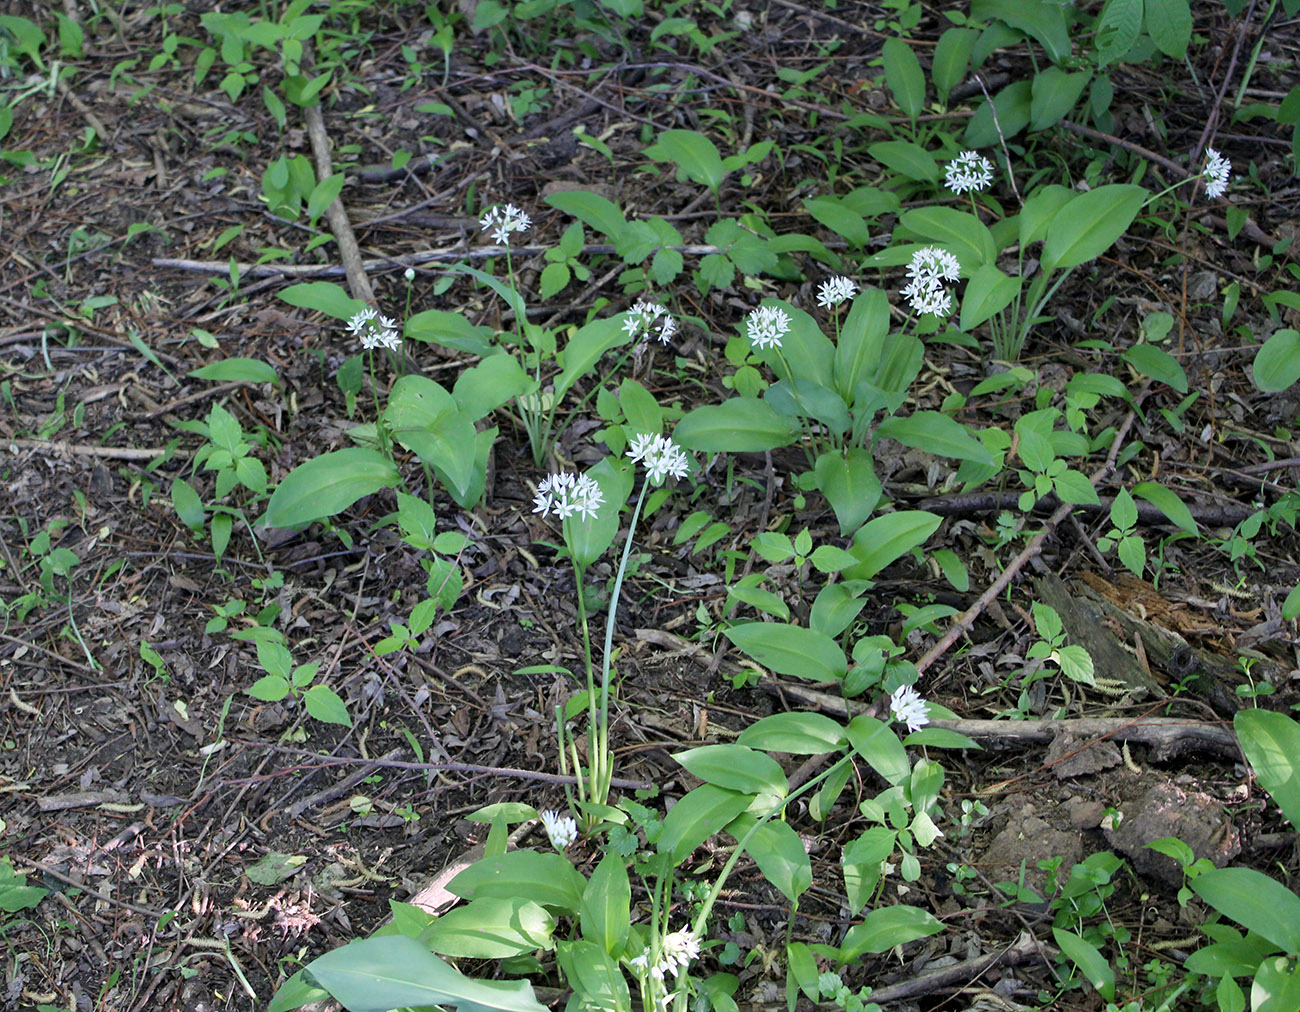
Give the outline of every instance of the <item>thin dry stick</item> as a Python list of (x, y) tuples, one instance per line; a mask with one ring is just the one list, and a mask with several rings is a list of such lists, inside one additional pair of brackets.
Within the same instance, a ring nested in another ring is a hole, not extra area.
[[(368, 279), (357, 242), (341, 200), (341, 195), (334, 199), (326, 209), (326, 216), (337, 243), (352, 295), (370, 306), (375, 305), (375, 295)], [(304, 116), (310, 140), (318, 178), (322, 181), (334, 174), (329, 141), (319, 104), (304, 108)], [(303, 63), (308, 66), (312, 61), (311, 42), (306, 40), (303, 44)]]
[[(924, 673), (932, 664), (945, 654), (952, 645), (971, 628), (980, 614), (1002, 591), (1025, 565), (1041, 551), (1049, 535), (1075, 508), (1072, 504), (1062, 504), (1049, 518), (1043, 528), (1008, 565), (999, 576), (970, 608), (956, 619), (947, 632), (916, 664), (918, 674)], [(1112, 472), (1121, 445), (1135, 418), (1135, 410), (1130, 410), (1116, 435), (1106, 461), (1090, 479), (1094, 488)]]
[(123, 460), (150, 460), (166, 453), (166, 448), (133, 448), (97, 446), (85, 444), (73, 444), (65, 441), (45, 440), (13, 439), (8, 441), (8, 445), (17, 448), (51, 452), (59, 456), (75, 455), (90, 456)]

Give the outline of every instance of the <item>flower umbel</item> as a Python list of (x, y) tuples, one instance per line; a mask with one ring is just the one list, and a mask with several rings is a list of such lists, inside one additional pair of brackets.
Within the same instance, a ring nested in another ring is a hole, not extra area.
[(748, 315), (746, 324), (748, 336), (752, 345), (759, 350), (769, 347), (781, 348), (783, 336), (789, 331), (791, 323), (789, 315), (781, 309), (771, 306), (760, 306)]
[(1222, 196), (1226, 191), (1231, 171), (1231, 161), (1224, 157), (1215, 148), (1207, 148), (1207, 158), (1205, 167), (1202, 174), (1206, 181), (1206, 195), (1212, 199), (1216, 199)]
[(952, 254), (938, 247), (932, 246), (916, 250), (906, 271), (911, 281), (899, 292), (909, 301), (912, 311), (918, 314), (948, 315), (952, 307), (952, 297), (943, 286), (943, 281), (956, 281), (959, 275), (960, 264)]
[(664, 307), (658, 304), (640, 300), (628, 312), (623, 329), (631, 339), (655, 337), (666, 346), (678, 328), (676, 322), (667, 312)]
[(856, 294), (858, 287), (854, 281), (842, 276), (836, 276), (822, 283), (819, 288), (818, 305), (827, 308), (832, 308), (851, 298)]
[(664, 940), (662, 953), (658, 962), (653, 965), (649, 964), (649, 950), (629, 960), (629, 965), (640, 974), (647, 974), (657, 980), (663, 981), (666, 975), (676, 976), (698, 957), (700, 952), (700, 941), (691, 930), (682, 930), (668, 934)]
[(635, 461), (640, 461), (646, 469), (650, 480), (657, 485), (662, 483), (668, 475), (676, 479), (684, 478), (688, 472), (688, 460), (683, 450), (669, 438), (661, 435), (638, 434), (633, 437), (627, 456)]
[(890, 702), (891, 712), (895, 720), (905, 724), (910, 732), (914, 732), (929, 723), (929, 705), (911, 685), (901, 686), (892, 693)]
[(940, 281), (944, 280), (953, 281), (957, 280), (960, 272), (960, 263), (951, 253), (939, 247), (931, 246), (916, 251), (912, 256), (907, 272), (909, 278)]
[(392, 350), (401, 346), (401, 339), (397, 332), (397, 325), (395, 321), (379, 315), (373, 308), (366, 307), (357, 313), (349, 322), (349, 330), (360, 338), (363, 348), (368, 349), (379, 347)]
[(539, 486), (534, 499), (534, 512), (544, 515), (553, 515), (563, 520), (577, 512), (586, 519), (594, 519), (603, 501), (603, 495), (598, 484), (589, 476), (557, 472), (548, 476)]
[(531, 219), (525, 212), (512, 204), (508, 204), (503, 208), (495, 206), (488, 210), (480, 221), (480, 227), (484, 230), (491, 228), (493, 241), (500, 245), (509, 245), (511, 233), (518, 232), (522, 233), (531, 227)]
[(563, 816), (554, 811), (547, 810), (540, 813), (541, 821), (551, 843), (556, 850), (562, 851), (576, 839), (578, 830), (575, 820), (568, 816)]
[(979, 191), (984, 189), (992, 182), (994, 166), (988, 159), (972, 150), (967, 150), (958, 155), (955, 159), (949, 162), (945, 170), (945, 183), (955, 193), (959, 195), (970, 190)]

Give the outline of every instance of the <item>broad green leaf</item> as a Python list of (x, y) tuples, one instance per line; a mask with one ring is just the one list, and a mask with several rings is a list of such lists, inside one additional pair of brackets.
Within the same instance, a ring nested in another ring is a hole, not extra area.
[(611, 238), (616, 236), (628, 224), (626, 219), (618, 207), (606, 198), (598, 194), (586, 191), (573, 190), (549, 194), (545, 199), (548, 204), (573, 216), (594, 229)]
[(972, 0), (970, 19), (977, 22), (996, 19), (1032, 37), (1042, 45), (1050, 61), (1057, 64), (1072, 55), (1073, 45), (1064, 7), (1055, 0)]
[(839, 750), (847, 741), (844, 728), (830, 717), (810, 712), (784, 712), (763, 717), (746, 727), (736, 739), (737, 744), (757, 749), (803, 755), (815, 755)]
[(1191, 880), (1189, 885), (1203, 900), (1228, 917), (1276, 945), (1291, 955), (1300, 954), (1300, 897), (1276, 880), (1251, 868), (1232, 867), (1210, 870)]
[(1276, 953), (1278, 947), (1260, 936), (1252, 933), (1244, 937), (1234, 930), (1221, 925), (1220, 929), (1231, 932), (1229, 936), (1213, 944), (1205, 946), (1190, 954), (1184, 964), (1187, 970), (1212, 976), (1242, 976), (1252, 973), (1266, 956)]
[(569, 284), (571, 277), (570, 269), (566, 263), (553, 262), (546, 265), (539, 278), (539, 293), (543, 301), (549, 301)]
[(1150, 502), (1163, 512), (1168, 519), (1181, 529), (1195, 536), (1199, 534), (1199, 528), (1189, 509), (1174, 492), (1165, 486), (1155, 482), (1142, 482), (1133, 487), (1131, 494)]
[(421, 934), (433, 952), (452, 957), (483, 959), (499, 959), (553, 948), (552, 934), (556, 923), (555, 917), (534, 901), (519, 897), (480, 896), (436, 919)]
[(749, 794), (770, 794), (783, 798), (789, 789), (781, 765), (764, 753), (744, 745), (732, 743), (702, 746), (672, 755), (673, 759), (699, 779), (723, 788)]
[(944, 925), (929, 912), (910, 905), (896, 904), (870, 911), (860, 924), (855, 925), (849, 929), (840, 948), (840, 961), (845, 963), (854, 962), (862, 955), (884, 953), (895, 946), (944, 931)]
[(1138, 39), (1142, 26), (1144, 5), (1143, 0), (1108, 0), (1097, 23), (1096, 44), (1098, 67), (1102, 68), (1125, 57)]
[[(820, 1000), (819, 974), (815, 955), (804, 942), (789, 942), (787, 946), (787, 970), (796, 983), (800, 991), (811, 1001), (815, 1002)], [(793, 1012), (793, 997), (790, 1001), (790, 1012)]]
[(925, 99), (925, 77), (918, 58), (907, 43), (895, 35), (889, 35), (884, 42), (882, 54), (886, 83), (900, 109), (913, 120), (923, 111)]
[(1300, 724), (1286, 714), (1262, 709), (1240, 710), (1234, 717), (1233, 724), (1243, 750), (1259, 782), (1294, 827), (1300, 830)]
[[(798, 833), (785, 821), (771, 820), (754, 828), (745, 845), (746, 850), (754, 860), (763, 876), (788, 899), (793, 902), (812, 885), (812, 871), (808, 851)], [(746, 814), (736, 820), (726, 829), (738, 842), (748, 834), (756, 821), (754, 816)]]
[(365, 303), (350, 296), (338, 284), (317, 281), (297, 284), (283, 290), (279, 295), (282, 300), (294, 306), (315, 310), (344, 321), (349, 321), (359, 312), (365, 308)]
[(737, 625), (725, 630), (725, 635), (737, 648), (776, 673), (817, 682), (841, 681), (847, 670), (847, 659), (838, 644), (830, 637), (812, 630), (782, 623), (752, 622)]
[(1251, 984), (1251, 1012), (1290, 1012), (1300, 1007), (1300, 970), (1292, 958), (1282, 957), (1269, 957), (1260, 964)]
[(860, 561), (859, 565), (843, 572), (846, 579), (870, 579), (887, 566), (928, 539), (942, 522), (942, 517), (923, 511), (898, 511), (878, 517), (870, 521), (856, 533), (850, 550)]
[(201, 530), (205, 522), (206, 512), (199, 497), (191, 485), (183, 479), (178, 478), (173, 481), (171, 489), (171, 499), (178, 516), (185, 525), (196, 530)]
[(603, 495), (603, 502), (594, 519), (585, 519), (576, 514), (564, 521), (567, 531), (566, 539), (580, 568), (584, 570), (596, 562), (607, 550), (618, 533), (621, 523), (621, 511), (633, 487), (635, 472), (631, 462), (625, 459), (607, 457), (588, 469), (587, 475), (598, 483)]
[(463, 417), (470, 422), (476, 421), (516, 397), (532, 391), (537, 382), (527, 375), (514, 357), (507, 354), (497, 354), (486, 357), (478, 364), (461, 372), (454, 385), (452, 396)]
[(404, 327), (405, 338), (434, 344), (486, 358), (498, 353), (499, 349), (494, 343), (494, 330), (487, 326), (475, 326), (461, 314), (437, 310), (427, 310), (409, 318)]
[(855, 916), (871, 898), (881, 875), (881, 863), (891, 856), (896, 845), (897, 833), (882, 826), (875, 826), (868, 829), (842, 850), (841, 862), (850, 916)]
[(1055, 941), (1067, 958), (1074, 963), (1101, 997), (1109, 1001), (1114, 997), (1115, 981), (1113, 970), (1097, 948), (1078, 934), (1053, 927), (1053, 934)]
[(716, 192), (720, 186), (725, 174), (720, 154), (712, 141), (699, 132), (691, 130), (674, 129), (662, 132), (654, 145), (645, 149), (644, 154), (655, 161), (671, 162), (677, 165), (679, 181), (689, 180), (707, 186)]
[(316, 185), (309, 196), (307, 209), (310, 222), (314, 225), (319, 218), (340, 194), (346, 180), (345, 176), (340, 172), (327, 177)]
[(1191, 37), (1193, 23), (1189, 0), (1145, 0), (1144, 9), (1146, 30), (1157, 47), (1168, 56), (1180, 61), (1185, 56)]
[(1094, 487), (1086, 476), (1077, 470), (1068, 469), (1052, 478), (1054, 488), (1063, 503), (1083, 505), (1099, 505), (1099, 500)]
[(875, 472), (873, 456), (867, 451), (854, 447), (842, 452), (830, 451), (818, 457), (814, 469), (818, 487), (834, 510), (841, 534), (845, 536), (858, 529), (871, 515), (879, 501), (883, 488)]
[(1126, 230), (1149, 195), (1143, 187), (1126, 184), (1109, 184), (1077, 196), (1056, 214), (1047, 230), (1041, 258), (1043, 268), (1048, 272), (1074, 267), (1092, 260), (1107, 251)]
[(674, 865), (679, 864), (707, 839), (730, 823), (753, 803), (754, 796), (724, 789), (711, 784), (705, 784), (684, 795), (666, 814), (656, 846), (659, 853), (669, 855)]
[(800, 429), (794, 420), (781, 415), (768, 403), (754, 398), (736, 397), (717, 405), (705, 405), (690, 412), (677, 424), (673, 439), (685, 449), (714, 452), (759, 452), (789, 445), (800, 437)]
[(476, 431), (471, 420), (461, 413), (452, 395), (434, 381), (416, 373), (400, 377), (393, 387), (384, 414), (384, 422), (390, 427), (397, 442), (418, 455), (423, 462), (435, 468), (449, 488), (464, 489), (470, 485), (475, 467)]
[(736, 600), (749, 605), (759, 611), (773, 615), (783, 621), (789, 621), (789, 608), (778, 594), (756, 587), (739, 584), (727, 588), (728, 601)]
[(1055, 66), (1043, 69), (1035, 75), (1031, 86), (1032, 94), (1030, 128), (1035, 131), (1047, 129), (1069, 115), (1093, 76), (1090, 70), (1068, 73)]
[(970, 331), (1001, 311), (1014, 300), (1021, 287), (1021, 279), (1008, 276), (989, 262), (977, 268), (971, 275), (962, 298), (959, 327), (964, 331)]
[(1068, 204), (1075, 198), (1076, 194), (1068, 188), (1057, 184), (1051, 184), (1043, 187), (1027, 198), (1018, 216), (1019, 240), (1022, 247), (1026, 247), (1033, 243), (1044, 239), (1051, 224), (1063, 207)]
[(496, 856), (481, 859), (454, 877), (447, 887), (452, 894), (468, 899), (487, 897), (527, 899), (562, 913), (577, 914), (587, 882), (574, 868), (570, 861), (558, 853), (527, 850), (515, 850)]
[(898, 225), (921, 238), (939, 243), (955, 256), (968, 277), (977, 267), (994, 262), (997, 255), (997, 247), (987, 226), (971, 213), (940, 205), (934, 205), (902, 212)]
[(269, 500), (263, 521), (266, 526), (277, 528), (296, 527), (337, 515), (363, 497), (387, 487), (394, 487), (401, 481), (397, 469), (381, 452), (363, 448), (350, 448), (321, 454), (294, 469), (281, 482)]
[(574, 383), (593, 369), (607, 351), (628, 343), (631, 337), (624, 328), (624, 321), (621, 315), (602, 318), (585, 325), (576, 332), (557, 356), (557, 361), (563, 369), (554, 382), (554, 395), (557, 403)]
[(941, 101), (947, 102), (948, 92), (967, 77), (972, 49), (979, 33), (971, 28), (950, 27), (940, 37), (934, 51), (931, 64), (931, 78)]
[(924, 148), (914, 143), (902, 141), (882, 141), (869, 146), (867, 150), (869, 155), (887, 167), (914, 181), (935, 183), (939, 178), (939, 167), (933, 156)]
[(1277, 331), (1269, 337), (1256, 353), (1253, 365), (1253, 380), (1258, 389), (1267, 393), (1278, 392), (1292, 386), (1300, 377), (1300, 331), (1286, 327)]
[(441, 1005), (462, 1006), (466, 1012), (547, 1012), (546, 1007), (538, 1002), (528, 981), (487, 981), (468, 978), (429, 951), (423, 944), (402, 934), (354, 941), (312, 961), (305, 970), (350, 1012), (385, 1012), (398, 1007)]
[(841, 326), (834, 355), (832, 376), (835, 389), (845, 402), (850, 402), (858, 383), (872, 378), (879, 363), (883, 342), (889, 328), (890, 318), (888, 295), (878, 288), (865, 288), (855, 297)]
[(329, 999), (329, 993), (322, 988), (307, 983), (303, 971), (299, 970), (280, 986), (268, 1007), (268, 1012), (290, 1012), (310, 1003)]
[(239, 382), (280, 384), (276, 370), (266, 362), (257, 359), (238, 357), (215, 362), (189, 372), (190, 377), (219, 382)]
[(918, 411), (909, 416), (897, 416), (886, 419), (877, 428), (877, 436), (895, 439), (903, 444), (937, 455), (973, 461), (990, 466), (993, 462), (990, 451), (962, 425), (947, 415), (934, 411)]
[(557, 943), (556, 951), (562, 978), (582, 998), (577, 1007), (590, 1012), (631, 1012), (631, 999), (626, 978), (617, 962), (602, 948), (590, 940)]
[(973, 739), (961, 733), (944, 728), (928, 726), (904, 736), (903, 743), (907, 746), (921, 746), (956, 749), (973, 749), (982, 750), (982, 746)]
[(1173, 356), (1159, 348), (1143, 343), (1130, 346), (1121, 357), (1138, 372), (1173, 388), (1181, 393), (1188, 393), (1188, 382), (1183, 368)]
[(631, 378), (623, 380), (619, 387), (618, 400), (629, 428), (633, 433), (658, 435), (663, 429), (663, 411), (657, 399), (637, 381)]
[(1001, 145), (1003, 138), (1010, 140), (1028, 125), (1032, 106), (1032, 90), (1030, 81), (1017, 81), (1002, 89), (993, 99), (992, 104), (986, 100), (979, 105), (969, 122), (963, 136), (964, 146), (975, 150)]
[(855, 752), (883, 777), (892, 784), (901, 784), (909, 778), (911, 769), (905, 748), (887, 724), (873, 717), (863, 714), (854, 718), (846, 730), (849, 741)]
[(769, 387), (762, 395), (762, 399), (773, 407), (781, 416), (802, 418), (818, 422), (828, 431), (840, 435), (846, 433), (854, 422), (845, 403), (837, 393), (826, 386), (800, 377), (793, 380), (783, 379)]
[(335, 691), (323, 685), (313, 685), (303, 693), (303, 701), (307, 712), (314, 718), (325, 723), (351, 727), (352, 722), (345, 703)]
[[(838, 636), (851, 625), (868, 603), (868, 599), (855, 592), (851, 587), (853, 580), (824, 585), (818, 592), (809, 615), (809, 627), (831, 636)], [(842, 553), (848, 557), (847, 564), (851, 565), (853, 561), (850, 553)], [(832, 546), (820, 546), (827, 549)]]
[(863, 215), (847, 206), (841, 198), (830, 196), (804, 199), (803, 203), (804, 209), (817, 221), (845, 239), (851, 244), (858, 247), (865, 247), (871, 240), (870, 227)]
[(630, 885), (628, 873), (622, 857), (611, 849), (605, 855), (592, 873), (583, 895), (580, 908), (580, 921), (583, 938), (600, 946), (610, 955), (616, 958), (622, 953), (628, 940), (630, 924)]

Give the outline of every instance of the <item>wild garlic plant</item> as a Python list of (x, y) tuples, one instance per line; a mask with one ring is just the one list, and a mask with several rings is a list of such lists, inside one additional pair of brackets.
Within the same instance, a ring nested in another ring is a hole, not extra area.
[(649, 488), (686, 477), (691, 467), (686, 454), (676, 443), (661, 434), (635, 434), (625, 455), (635, 464), (639, 463), (646, 473), (632, 512), (611, 592), (600, 662), (599, 686), (596, 680), (585, 588), (586, 569), (611, 545), (618, 531), (618, 517), (633, 480), (630, 468), (615, 466), (607, 459), (587, 474), (551, 473), (538, 487), (534, 502), (534, 513), (555, 517), (560, 523), (563, 537), (573, 569), (587, 693), (587, 761), (584, 767), (561, 705), (555, 708), (561, 772), (569, 776), (570, 765), (576, 782), (576, 800), (570, 795), (570, 803), (589, 826), (594, 820), (592, 807), (607, 804), (612, 776), (612, 759), (609, 741), (609, 712), (614, 634), (621, 590), (637, 525)]

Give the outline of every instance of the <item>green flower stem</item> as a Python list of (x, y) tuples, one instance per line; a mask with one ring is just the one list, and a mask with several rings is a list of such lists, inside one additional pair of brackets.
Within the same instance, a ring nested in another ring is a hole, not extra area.
[[(589, 789), (584, 792), (582, 771), (579, 767), (575, 745), (574, 750), (575, 776), (578, 780), (580, 800), (585, 794), (594, 802), (603, 803), (604, 799), (598, 795), (604, 756), (599, 750), (599, 736), (597, 732), (598, 713), (591, 653), (591, 642), (584, 590), (585, 569), (579, 565), (570, 547), (570, 555), (574, 570), (578, 612), (583, 641), (583, 655), (588, 695), (588, 765), (587, 784)], [(566, 530), (570, 521), (567, 517), (563, 522)], [(562, 739), (565, 733), (561, 730)]]
[(619, 599), (637, 523), (651, 482), (648, 477), (643, 482), (633, 513), (611, 593), (603, 646), (600, 708), (597, 732), (599, 753), (602, 763), (601, 778), (593, 784), (593, 801), (602, 805), (607, 801), (612, 776), (612, 763), (608, 750), (609, 739), (608, 716), (610, 688), (612, 641), (616, 621)]

